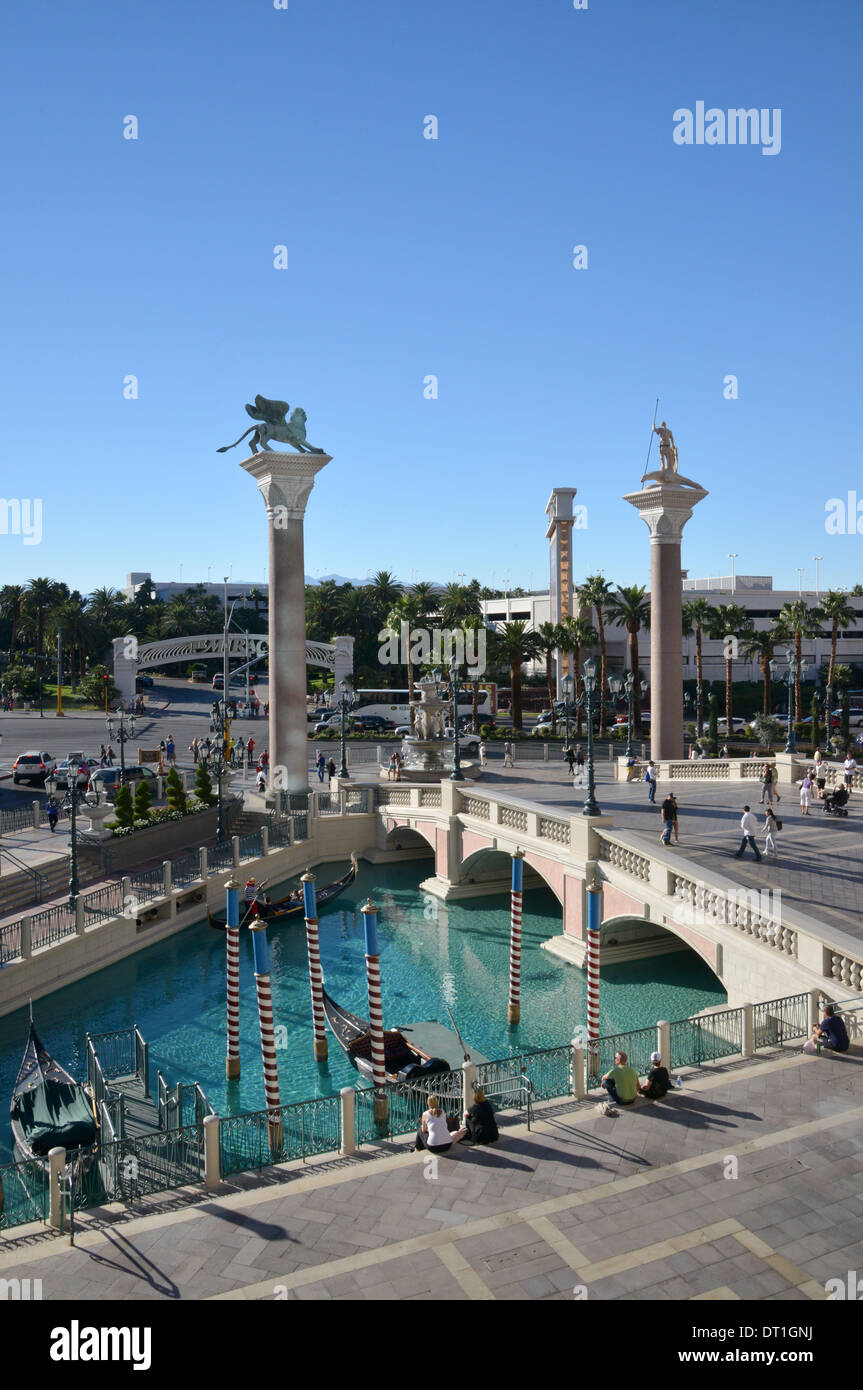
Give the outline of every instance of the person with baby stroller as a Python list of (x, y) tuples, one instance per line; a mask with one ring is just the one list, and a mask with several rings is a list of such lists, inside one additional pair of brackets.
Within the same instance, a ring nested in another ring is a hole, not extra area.
[(821, 803), (826, 813), (844, 817), (848, 816), (847, 804), (849, 797), (848, 790), (843, 786), (831, 792), (825, 792)]

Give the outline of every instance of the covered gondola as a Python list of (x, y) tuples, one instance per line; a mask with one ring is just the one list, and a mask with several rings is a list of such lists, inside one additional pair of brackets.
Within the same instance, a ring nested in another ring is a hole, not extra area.
[[(488, 1060), (484, 1055), (470, 1048), (466, 1055), (456, 1034), (438, 1023), (425, 1021), (404, 1026), (400, 1029), (384, 1030), (385, 1070), (389, 1082), (422, 1081), (427, 1077), (457, 1069), (465, 1059), (480, 1063)], [(323, 998), (325, 1015), (330, 1029), (349, 1060), (363, 1076), (372, 1079), (370, 1023), (338, 1004), (324, 991)]]
[[(302, 889), (298, 888), (284, 897), (268, 904), (259, 903), (255, 914), (251, 914), (248, 903), (240, 902), (240, 920), (254, 916), (268, 924), (281, 924), (292, 919), (302, 919), (304, 914), (304, 903)], [(357, 878), (358, 866), (356, 855), (351, 853), (351, 867), (345, 875), (316, 891), (316, 903), (319, 910), (346, 889)], [(207, 918), (209, 927), (223, 932), (226, 927), (226, 915), (225, 911), (211, 912), (208, 908)]]
[(28, 1041), (13, 1091), (10, 1108), (11, 1124), (17, 1158), (39, 1160), (47, 1170), (49, 1150), (58, 1146), (65, 1148), (70, 1162), (91, 1160), (98, 1137), (98, 1129), (91, 1098), (86, 1089), (56, 1062), (41, 1042), (31, 1019)]

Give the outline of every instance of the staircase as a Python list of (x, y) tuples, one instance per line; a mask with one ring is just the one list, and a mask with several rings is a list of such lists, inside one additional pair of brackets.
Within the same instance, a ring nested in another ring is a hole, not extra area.
[[(0, 874), (0, 915), (5, 916), (14, 912), (31, 908), (35, 911), (38, 907), (67, 895), (70, 872), (70, 860), (68, 855), (60, 855), (34, 866), (40, 876), (38, 881), (33, 873), (24, 869), (20, 869)], [(84, 887), (102, 877), (94, 868), (84, 863), (79, 856), (78, 874), (80, 888)]]
[(259, 829), (266, 824), (268, 818), (266, 813), (244, 809), (232, 823), (230, 829), (230, 834), (239, 836)]

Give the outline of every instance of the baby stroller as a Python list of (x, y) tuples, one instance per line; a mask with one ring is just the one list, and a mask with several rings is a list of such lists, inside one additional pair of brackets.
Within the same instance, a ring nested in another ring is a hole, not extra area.
[(843, 786), (830, 793), (825, 793), (822, 803), (825, 812), (842, 817), (848, 817), (847, 803), (849, 795), (847, 789)]

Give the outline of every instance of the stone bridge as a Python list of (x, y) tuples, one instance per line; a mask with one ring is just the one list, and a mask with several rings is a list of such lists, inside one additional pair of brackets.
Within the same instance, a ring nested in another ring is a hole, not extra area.
[(555, 894), (561, 906), (562, 933), (545, 945), (556, 954), (580, 966), (586, 954), (587, 886), (596, 884), (602, 892), (602, 959), (605, 964), (690, 947), (708, 964), (727, 991), (730, 1006), (817, 988), (844, 999), (863, 992), (863, 952), (858, 941), (811, 916), (774, 902), (772, 893), (746, 888), (718, 872), (710, 873), (661, 846), (647, 848), (644, 838), (628, 831), (615, 831), (610, 818), (555, 813), (540, 804), (443, 780), (439, 786), (381, 786), (377, 791), (380, 831), (376, 858), (433, 857), (434, 873), (421, 884), (424, 890), (445, 899), (509, 891), (511, 854), (519, 847), (525, 853), (525, 889), (542, 882)]
[[(223, 657), (225, 645), (223, 633), (165, 639), (151, 642), (140, 642), (133, 636), (113, 638), (113, 670), (115, 682), (125, 701), (134, 698), (136, 677), (140, 671), (177, 663), (185, 663)], [(333, 671), (335, 690), (340, 680), (352, 678), (354, 638), (347, 636), (336, 636), (332, 644), (314, 641), (306, 641), (306, 664)], [(269, 651), (268, 635), (231, 632), (228, 638), (228, 656), (245, 662), (258, 655), (266, 655)]]

